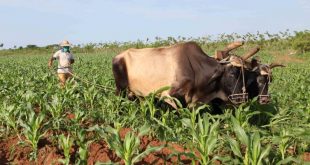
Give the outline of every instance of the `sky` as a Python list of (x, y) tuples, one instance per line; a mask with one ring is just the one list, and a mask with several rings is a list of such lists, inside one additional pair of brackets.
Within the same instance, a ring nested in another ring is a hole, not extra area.
[(234, 32), (242, 34), (249, 32), (254, 33), (258, 31), (263, 32), (267, 31), (273, 33), (289, 29), (291, 32), (310, 29), (310, 0), (212, 0), (64, 0), (0, 0), (0, 14), (1, 18), (0, 31), (0, 43), (4, 43), (4, 48), (9, 48), (15, 46), (24, 46), (30, 44), (42, 46), (59, 43), (63, 40), (68, 40), (74, 44), (80, 44), (119, 41), (135, 41), (139, 39), (143, 40), (155, 38), (156, 36), (164, 38), (169, 36), (202, 37), (208, 35), (215, 35), (223, 33), (229, 34)]

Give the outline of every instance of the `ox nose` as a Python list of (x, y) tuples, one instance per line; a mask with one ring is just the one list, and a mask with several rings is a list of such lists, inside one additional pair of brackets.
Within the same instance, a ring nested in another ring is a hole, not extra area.
[(270, 101), (270, 97), (268, 96), (261, 96), (259, 99), (259, 103), (262, 104), (268, 104)]

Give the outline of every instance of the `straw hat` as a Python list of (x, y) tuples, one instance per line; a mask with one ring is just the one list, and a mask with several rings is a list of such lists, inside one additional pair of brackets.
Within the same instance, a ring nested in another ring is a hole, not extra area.
[(70, 41), (65, 40), (61, 42), (60, 45), (60, 46), (64, 47), (62, 46), (70, 46), (72, 45), (68, 42)]

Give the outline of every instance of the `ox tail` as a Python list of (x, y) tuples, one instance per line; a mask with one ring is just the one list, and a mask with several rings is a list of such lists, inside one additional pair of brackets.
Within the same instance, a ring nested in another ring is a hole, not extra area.
[(113, 76), (114, 76), (116, 88), (115, 94), (119, 96), (123, 94), (125, 95), (126, 94), (126, 90), (128, 87), (128, 80), (127, 69), (126, 65), (125, 60), (124, 58), (114, 57), (112, 63)]

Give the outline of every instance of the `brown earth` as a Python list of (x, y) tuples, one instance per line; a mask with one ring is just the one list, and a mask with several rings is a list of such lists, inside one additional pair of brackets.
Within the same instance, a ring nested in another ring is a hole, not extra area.
[(292, 63), (302, 63), (305, 61), (295, 56), (294, 54), (290, 53), (282, 54), (281, 52), (275, 51), (271, 53), (274, 57), (274, 62), (285, 64)]
[[(29, 153), (31, 153), (31, 149), (29, 146), (18, 144), (19, 140), (17, 137), (12, 137), (5, 140), (0, 140), (0, 164), (21, 164), (25, 165), (40, 164), (61, 164), (57, 161), (62, 158), (63, 158), (63, 154), (62, 150), (58, 149), (57, 144), (53, 144), (47, 137), (41, 140), (38, 145), (38, 156), (37, 161), (29, 161)], [(147, 155), (144, 159), (137, 163), (138, 165), (149, 164), (180, 164), (179, 160), (184, 164), (191, 164), (192, 159), (186, 156), (181, 154), (190, 151), (179, 144), (169, 142), (169, 143), (162, 142), (156, 139), (153, 139), (145, 136), (141, 138), (140, 150), (145, 150), (148, 145), (153, 146), (158, 146), (163, 145), (167, 146), (160, 151)], [(111, 150), (109, 148), (106, 142), (102, 140), (93, 142), (89, 145), (88, 152), (88, 157), (87, 164), (92, 165), (98, 162), (117, 162), (121, 164), (125, 163)], [(75, 146), (71, 150), (71, 165), (75, 162), (74, 158), (79, 148)], [(310, 152), (305, 152), (302, 157), (304, 161), (310, 161)], [(125, 128), (120, 131), (121, 136), (123, 139), (127, 132), (132, 130), (129, 128)], [(177, 156), (171, 156), (171, 154), (176, 154), (180, 153), (179, 159)], [(213, 162), (216, 164), (222, 164), (219, 162)], [(198, 165), (198, 162), (194, 163)], [(195, 151), (196, 156), (198, 155)]]
[[(63, 157), (63, 152), (57, 146), (53, 145), (51, 141), (47, 137), (41, 140), (40, 141), (38, 147), (38, 156), (37, 161), (30, 161), (29, 155), (32, 151), (30, 147), (25, 145), (18, 144), (20, 140), (16, 137), (12, 137), (0, 141), (0, 164), (21, 164), (25, 165), (40, 164), (61, 164), (57, 161)], [(97, 141), (90, 144), (88, 150), (88, 157), (87, 164), (91, 165), (97, 162), (117, 162), (121, 164), (125, 164), (113, 151), (109, 149), (107, 143), (102, 140), (101, 141)], [(169, 157), (171, 153), (184, 152), (188, 151), (180, 145), (173, 143), (168, 143), (167, 145), (168, 147), (163, 148), (161, 151), (149, 154), (144, 159), (137, 163), (138, 165), (147, 164), (178, 164), (179, 160), (176, 156)], [(141, 138), (141, 142), (140, 149), (145, 150), (148, 145), (153, 146), (158, 146), (163, 145), (166, 143), (145, 136)], [(191, 159), (183, 155), (179, 157), (183, 164), (191, 164)], [(77, 153), (78, 147), (73, 147), (71, 151), (72, 159), (70, 160), (73, 165), (75, 161), (73, 158), (76, 153)], [(131, 130), (130, 128), (125, 128), (120, 131), (121, 136), (123, 139), (127, 132)]]
[(307, 162), (310, 162), (310, 152), (305, 152), (303, 155), (303, 160)]

